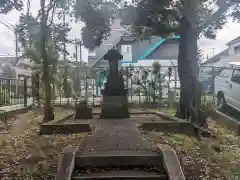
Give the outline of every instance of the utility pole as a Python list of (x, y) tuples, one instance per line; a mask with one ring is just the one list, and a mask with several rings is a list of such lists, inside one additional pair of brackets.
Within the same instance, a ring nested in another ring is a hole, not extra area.
[(15, 35), (15, 48), (16, 62), (16, 66), (18, 62), (18, 36), (17, 31), (16, 29), (14, 33)]
[[(66, 28), (66, 14), (64, 10), (63, 15), (63, 20), (64, 28)], [(66, 59), (66, 41), (64, 37), (64, 62)]]
[(75, 39), (75, 50), (76, 58), (76, 62), (78, 62), (78, 45), (77, 47), (78, 43), (77, 45), (77, 39)]
[[(16, 64), (15, 64), (17, 67), (18, 61), (18, 37), (17, 30), (16, 28), (14, 32), (15, 34), (15, 50), (16, 60)], [(18, 73), (17, 68), (15, 69), (16, 77), (16, 94), (18, 94), (18, 84), (19, 86), (18, 77)]]
[(79, 43), (80, 49), (80, 64), (82, 61), (82, 41), (80, 39)]

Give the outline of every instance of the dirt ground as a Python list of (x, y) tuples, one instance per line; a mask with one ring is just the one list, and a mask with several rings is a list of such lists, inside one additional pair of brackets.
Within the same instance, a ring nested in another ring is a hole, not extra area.
[[(70, 135), (47, 135), (41, 136), (38, 134), (39, 130), (39, 124), (41, 123), (43, 116), (43, 109), (37, 109), (29, 111), (28, 113), (19, 115), (15, 118), (9, 121), (9, 134), (0, 134), (0, 180), (47, 180), (54, 179), (60, 155), (63, 151), (64, 147), (80, 145), (86, 133), (82, 133)], [(187, 180), (240, 180), (240, 137), (235, 136), (235, 134), (217, 124), (213, 121), (209, 121), (208, 124), (210, 129), (216, 134), (216, 138), (205, 138), (199, 141), (197, 138), (179, 134), (165, 134), (157, 132), (148, 132), (147, 134), (155, 143), (168, 144), (175, 149), (183, 168)], [(71, 110), (63, 108), (55, 108), (55, 118), (56, 120), (66, 116), (72, 113)]]
[[(48, 135), (40, 136), (38, 132), (39, 132), (39, 126), (42, 120), (43, 116), (43, 109), (36, 109), (30, 111), (27, 113), (19, 115), (9, 121), (9, 134), (0, 134), (0, 179), (5, 180), (34, 180), (41, 180), (52, 179), (56, 172), (58, 160), (65, 147), (79, 145), (83, 139), (86, 134), (82, 133), (70, 135)], [(68, 115), (72, 113), (72, 111), (67, 109), (61, 108), (55, 108), (55, 119), (59, 119)]]
[(216, 134), (216, 138), (204, 138), (200, 140), (196, 138), (181, 134), (165, 134), (157, 132), (148, 132), (149, 137), (157, 143), (164, 144), (168, 144), (176, 150), (177, 154), (183, 168), (184, 173), (187, 180), (240, 180), (240, 137), (238, 137), (232, 132), (224, 128), (219, 125), (214, 121), (208, 121), (208, 125), (211, 130)]

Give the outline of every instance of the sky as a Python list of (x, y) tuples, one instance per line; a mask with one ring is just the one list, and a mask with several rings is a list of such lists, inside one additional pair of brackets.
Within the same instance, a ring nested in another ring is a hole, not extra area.
[[(223, 29), (218, 31), (217, 37), (215, 40), (211, 40), (203, 38), (202, 38), (198, 41), (199, 45), (203, 52), (204, 58), (213, 56), (225, 49), (227, 48), (226, 43), (239, 36), (240, 36), (240, 23), (232, 22), (230, 19), (226, 25), (225, 25)], [(14, 57), (15, 51), (14, 33), (2, 24), (0, 24), (0, 34), (1, 38), (0, 45), (0, 55), (2, 56), (13, 55)], [(18, 23), (19, 17), (21, 13), (14, 10), (12, 11), (6, 15), (2, 14), (0, 16), (0, 21), (4, 21), (8, 24), (14, 25)], [(77, 23), (72, 23), (72, 29), (69, 33), (68, 35), (69, 39), (76, 39), (74, 38), (80, 39), (81, 37), (81, 30), (84, 25), (83, 23), (79, 22)], [(39, 11), (39, 1), (37, 0), (32, 0), (31, 7), (31, 13), (36, 16), (38, 9)], [(82, 59), (87, 62), (88, 51), (87, 49), (83, 47), (82, 50)], [(71, 56), (75, 51), (74, 45), (69, 44), (68, 43), (67, 48), (70, 53)]]

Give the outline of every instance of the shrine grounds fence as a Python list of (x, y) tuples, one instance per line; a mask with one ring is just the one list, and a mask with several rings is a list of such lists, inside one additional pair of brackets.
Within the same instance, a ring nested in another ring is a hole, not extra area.
[[(158, 71), (154, 71), (154, 70), (151, 66), (137, 67), (123, 67), (119, 70), (123, 75), (125, 87), (127, 89), (128, 95), (127, 93), (129, 103), (140, 104), (163, 104), (176, 103), (179, 101), (180, 93), (180, 82), (179, 80), (177, 66), (161, 66)], [(96, 106), (100, 105), (100, 102), (102, 97), (101, 92), (104, 88), (104, 84), (108, 73), (108, 68), (99, 68), (96, 74), (95, 73), (92, 79), (87, 77), (81, 80), (80, 84), (80, 95), (77, 97), (69, 97), (63, 96), (64, 93), (60, 96), (55, 97), (53, 101), (54, 104), (75, 104), (77, 99), (84, 99), (88, 101), (89, 105)], [(214, 94), (214, 79), (219, 73), (222, 68), (219, 67), (201, 66), (199, 68), (198, 79), (202, 82), (203, 90), (202, 103), (213, 104), (215, 103), (216, 98)]]
[(8, 106), (20, 104), (25, 106), (25, 107), (32, 102), (32, 91), (31, 78), (18, 79), (10, 78), (0, 78), (0, 107), (4, 106)]
[[(123, 75), (125, 87), (127, 89), (127, 93), (129, 103), (138, 104), (163, 104), (176, 103), (179, 101), (180, 93), (180, 82), (179, 80), (177, 66), (161, 66), (156, 72), (151, 66), (137, 67), (123, 67), (119, 70)], [(102, 97), (101, 92), (104, 88), (108, 72), (108, 68), (99, 68), (93, 76), (82, 78), (78, 84), (71, 84), (71, 88), (78, 87), (79, 92), (71, 93), (67, 96), (63, 88), (58, 89), (52, 85), (53, 86), (52, 90), (58, 91), (58, 93), (53, 93), (53, 105), (59, 105), (70, 104), (75, 105), (76, 102), (83, 99), (87, 100), (90, 106), (99, 106)], [(36, 91), (32, 82), (31, 78), (19, 79), (0, 78), (0, 106), (5, 106), (19, 104), (23, 104), (24, 106), (33, 105), (37, 105), (37, 100)], [(214, 92), (215, 88), (214, 80), (222, 68), (218, 67), (202, 66), (199, 68), (198, 79), (202, 82), (203, 90), (202, 102), (207, 103), (214, 104), (216, 99)], [(43, 104), (44, 97), (43, 88), (39, 91), (41, 104)]]

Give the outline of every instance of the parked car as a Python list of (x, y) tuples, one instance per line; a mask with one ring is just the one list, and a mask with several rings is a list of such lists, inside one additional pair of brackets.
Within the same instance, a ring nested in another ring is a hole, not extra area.
[(240, 111), (240, 97), (239, 93), (240, 85), (240, 67), (238, 68), (230, 69), (229, 67), (228, 69), (226, 68), (221, 70), (220, 74), (215, 78), (215, 94), (217, 98), (217, 102), (218, 108), (222, 108), (226, 105), (228, 105), (237, 110)]

